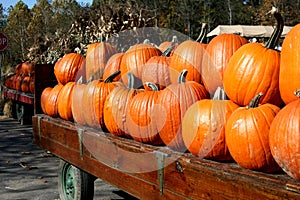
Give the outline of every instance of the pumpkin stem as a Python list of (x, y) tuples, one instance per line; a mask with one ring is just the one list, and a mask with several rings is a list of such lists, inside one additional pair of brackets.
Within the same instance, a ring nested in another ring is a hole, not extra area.
[(273, 7), (272, 6), (272, 10), (268, 13), (271, 13), (275, 18), (277, 22), (276, 28), (274, 30), (271, 36), (267, 42), (265, 47), (269, 49), (275, 49), (276, 45), (277, 46), (281, 35), (284, 27), (284, 22), (282, 17), (277, 8)]
[(104, 81), (105, 83), (109, 83), (113, 82), (113, 79), (117, 77), (121, 72), (122, 71), (118, 70), (112, 74), (105, 79)]
[(161, 56), (166, 56), (166, 57), (170, 56), (171, 53), (175, 47), (175, 43), (171, 42), (173, 43), (163, 52)]
[(212, 99), (215, 100), (228, 100), (228, 98), (225, 92), (224, 88), (223, 88), (219, 86), (216, 90), (214, 94)]
[(126, 86), (130, 89), (133, 89), (134, 87), (134, 75), (130, 72), (127, 73), (128, 77), (128, 86)]
[(263, 93), (261, 92), (255, 96), (249, 103), (247, 106), (247, 109), (251, 108), (255, 108), (258, 107), (259, 102), (261, 98), (263, 95)]
[(149, 82), (145, 82), (144, 85), (149, 88), (152, 90), (150, 91), (159, 91), (159, 89), (156, 84)]
[(186, 82), (186, 78), (188, 71), (189, 70), (183, 69), (180, 73), (178, 79), (178, 83), (182, 83)]
[(297, 89), (294, 93), (295, 96), (299, 98), (300, 98), (300, 89)]
[(197, 39), (196, 38), (196, 42), (203, 43), (205, 37), (206, 37), (208, 29), (208, 27), (207, 23), (202, 23), (202, 25), (200, 33)]

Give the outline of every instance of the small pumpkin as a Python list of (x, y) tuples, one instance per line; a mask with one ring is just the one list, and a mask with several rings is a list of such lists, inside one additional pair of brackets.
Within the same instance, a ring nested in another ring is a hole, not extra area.
[(272, 155), (270, 150), (269, 139), (270, 127), (277, 113), (279, 112), (280, 108), (274, 105), (267, 103), (259, 106), (258, 104), (261, 97), (263, 93), (260, 93), (254, 97), (248, 106), (239, 108), (232, 113), (227, 121), (225, 131), (225, 136), (227, 145), (231, 155), (236, 162), (241, 166), (248, 169), (265, 172), (272, 172), (277, 171), (281, 168), (277, 164)]
[(48, 103), (48, 98), (52, 89), (54, 88), (51, 87), (46, 87), (42, 92), (40, 100), (41, 104), (41, 108), (43, 112), (43, 113), (47, 114), (46, 109), (46, 107)]
[(30, 83), (32, 78), (29, 76), (24, 76), (23, 80), (22, 78), (21, 87), (21, 91), (25, 92), (26, 93), (30, 92)]
[(76, 82), (69, 82), (65, 84), (61, 90), (58, 96), (58, 102), (57, 107), (59, 116), (63, 119), (70, 121), (72, 121), (73, 120), (72, 107), (71, 107), (73, 95), (73, 90), (75, 83)]
[(46, 102), (45, 107), (46, 114), (52, 117), (59, 117), (58, 108), (58, 97), (60, 92), (63, 87), (63, 85), (62, 84), (58, 84), (51, 90), (49, 94)]

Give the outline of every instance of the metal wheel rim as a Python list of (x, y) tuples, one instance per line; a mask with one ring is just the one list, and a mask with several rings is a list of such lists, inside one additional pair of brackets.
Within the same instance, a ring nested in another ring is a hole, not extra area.
[(75, 179), (74, 170), (72, 166), (73, 165), (67, 164), (65, 165), (64, 165), (63, 169), (61, 173), (62, 173), (62, 189), (64, 197), (65, 200), (73, 200), (75, 195)]

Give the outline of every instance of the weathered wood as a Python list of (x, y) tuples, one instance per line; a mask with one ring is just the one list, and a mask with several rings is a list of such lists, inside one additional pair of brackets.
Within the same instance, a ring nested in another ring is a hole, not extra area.
[[(120, 138), (97, 130), (75, 125), (74, 123), (52, 118), (45, 115), (35, 115), (33, 118), (34, 140), (35, 144), (50, 151), (57, 156), (90, 173), (141, 199), (256, 199), (300, 199), (300, 182), (288, 176), (283, 172), (272, 174), (262, 173), (244, 169), (240, 167), (235, 163), (221, 163), (203, 159), (199, 159), (188, 153), (179, 153), (171, 150), (166, 147), (158, 147), (142, 144), (129, 139)], [(159, 161), (163, 161), (164, 168), (159, 171)], [(162, 176), (159, 172), (164, 172)]]
[(27, 104), (32, 104), (33, 106), (34, 100), (34, 95), (30, 93), (26, 93), (21, 91), (13, 90), (15, 89), (10, 89), (4, 86), (3, 85), (3, 90), (4, 94), (3, 92), (5, 98), (10, 99), (16, 101), (17, 101)]

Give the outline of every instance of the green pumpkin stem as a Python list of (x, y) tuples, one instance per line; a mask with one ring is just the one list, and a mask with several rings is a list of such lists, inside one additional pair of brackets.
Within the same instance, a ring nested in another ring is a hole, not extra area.
[(122, 71), (118, 70), (112, 74), (105, 79), (104, 81), (105, 83), (109, 83), (113, 82), (113, 79), (117, 77), (121, 72)]
[(255, 96), (249, 103), (247, 106), (247, 109), (251, 108), (255, 108), (258, 107), (259, 103), (260, 100), (263, 95), (263, 93), (261, 92)]
[(130, 72), (127, 73), (128, 77), (128, 86), (126, 86), (130, 89), (133, 89), (134, 87), (134, 80), (135, 82), (134, 75)]
[(188, 71), (185, 69), (181, 71), (178, 78), (178, 83), (182, 83), (186, 82), (186, 78)]
[(197, 39), (196, 38), (196, 42), (203, 43), (205, 37), (206, 37), (208, 29), (208, 27), (207, 23), (202, 23), (202, 25), (200, 33)]
[(272, 10), (270, 12), (275, 18), (277, 22), (276, 28), (274, 30), (271, 36), (267, 42), (265, 46), (266, 48), (271, 49), (275, 49), (278, 44), (279, 40), (283, 30), (284, 26), (284, 22), (282, 17), (280, 13), (279, 13), (277, 8), (273, 7), (272, 6)]
[(148, 82), (143, 83), (147, 86), (145, 87), (149, 87), (152, 91), (159, 91), (159, 89), (156, 84), (149, 82)]

